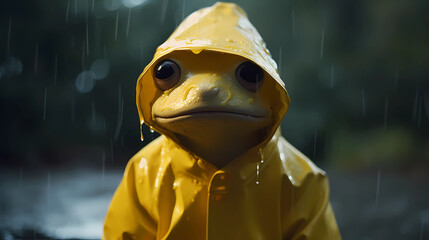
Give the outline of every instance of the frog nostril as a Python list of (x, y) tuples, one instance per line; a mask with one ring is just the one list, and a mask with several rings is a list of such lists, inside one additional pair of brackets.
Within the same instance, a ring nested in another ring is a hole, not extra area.
[(221, 87), (213, 86), (211, 87), (206, 89), (202, 89), (201, 93), (200, 93), (202, 98), (204, 101), (213, 102), (218, 102), (222, 105), (224, 105), (230, 100), (231, 96), (231, 92), (227, 89)]
[(211, 87), (211, 88), (204, 92), (203, 94), (209, 97), (216, 97), (221, 93), (221, 89), (218, 87)]

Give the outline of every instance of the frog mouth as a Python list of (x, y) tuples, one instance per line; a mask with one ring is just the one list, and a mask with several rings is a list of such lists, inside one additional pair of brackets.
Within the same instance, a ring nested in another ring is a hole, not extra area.
[(195, 108), (197, 109), (192, 109), (185, 111), (177, 113), (173, 113), (162, 115), (155, 115), (155, 118), (164, 121), (168, 121), (183, 120), (191, 118), (236, 118), (248, 120), (260, 120), (265, 118), (265, 114), (248, 112), (241, 110), (230, 109), (210, 108)]

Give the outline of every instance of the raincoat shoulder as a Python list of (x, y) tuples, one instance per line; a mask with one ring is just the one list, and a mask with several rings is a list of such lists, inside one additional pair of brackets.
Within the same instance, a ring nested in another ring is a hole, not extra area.
[(142, 149), (130, 159), (127, 165), (122, 179), (114, 195), (105, 219), (103, 240), (118, 239), (141, 239), (143, 240), (155, 238), (157, 229), (157, 222), (158, 215), (156, 211), (154, 192), (152, 188), (155, 177), (153, 175), (157, 173), (161, 163), (159, 158), (161, 151), (164, 137), (159, 137)]
[(323, 239), (337, 240), (341, 239), (335, 218), (329, 199), (329, 183), (325, 172), (312, 163), (309, 159), (295, 148), (281, 136), (278, 142), (279, 155), (283, 166), (282, 193), (282, 221), (283, 239), (316, 239), (325, 240)]

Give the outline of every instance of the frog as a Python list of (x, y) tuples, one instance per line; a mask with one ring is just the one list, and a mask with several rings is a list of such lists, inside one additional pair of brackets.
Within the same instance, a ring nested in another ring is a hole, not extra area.
[(290, 105), (290, 98), (283, 81), (278, 72), (278, 68), (262, 38), (250, 22), (244, 10), (234, 3), (218, 2), (212, 6), (198, 10), (186, 18), (166, 41), (158, 47), (153, 59), (138, 78), (136, 90), (136, 103), (141, 123), (162, 134), (130, 159), (125, 169), (123, 178), (114, 195), (105, 218), (103, 239), (335, 239), (341, 238), (329, 198), (329, 185), (326, 173), (290, 144), (281, 134), (280, 124)]

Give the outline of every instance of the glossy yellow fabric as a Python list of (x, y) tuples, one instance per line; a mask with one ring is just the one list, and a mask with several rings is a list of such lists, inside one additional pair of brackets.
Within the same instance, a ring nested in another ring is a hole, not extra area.
[[(226, 239), (322, 239), (341, 239), (329, 201), (329, 187), (326, 175), (307, 158), (287, 142), (280, 134), (278, 127), (289, 105), (289, 99), (283, 82), (278, 75), (277, 68), (260, 36), (248, 20), (244, 12), (236, 4), (218, 3), (211, 7), (200, 10), (188, 17), (165, 43), (159, 47), (152, 62), (145, 68), (137, 84), (137, 104), (141, 121), (152, 127), (163, 135), (152, 142), (135, 155), (128, 163), (122, 180), (113, 198), (105, 220), (103, 239), (167, 239), (171, 240), (192, 239)], [(272, 95), (263, 97), (276, 97), (277, 101), (272, 106), (275, 111), (269, 137), (260, 144), (250, 149), (221, 169), (219, 169), (185, 149), (173, 134), (159, 126), (151, 117), (151, 108), (154, 101), (161, 93), (154, 85), (152, 74), (154, 64), (173, 51), (192, 50), (196, 55), (200, 51), (217, 51), (242, 56), (257, 63), (269, 74), (266, 81), (274, 83)]]

